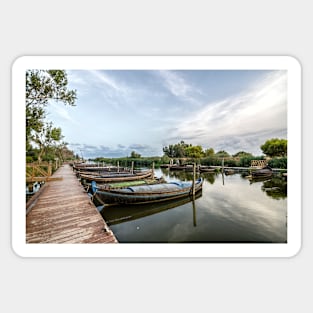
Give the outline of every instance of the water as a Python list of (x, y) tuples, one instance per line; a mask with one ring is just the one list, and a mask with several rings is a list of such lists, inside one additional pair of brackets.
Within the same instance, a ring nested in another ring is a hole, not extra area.
[[(186, 199), (169, 203), (140, 206), (130, 206), (126, 207), (120, 206), (104, 207), (101, 212), (103, 217), (114, 233), (120, 243), (193, 243), (197, 242), (226, 243), (287, 243), (287, 182), (284, 178), (275, 177), (266, 181), (251, 182), (239, 174), (226, 176), (221, 174), (201, 174), (204, 180), (202, 193), (198, 194), (196, 200)], [(155, 171), (157, 177), (163, 176), (167, 181), (192, 180), (192, 173), (168, 171), (166, 168)]]

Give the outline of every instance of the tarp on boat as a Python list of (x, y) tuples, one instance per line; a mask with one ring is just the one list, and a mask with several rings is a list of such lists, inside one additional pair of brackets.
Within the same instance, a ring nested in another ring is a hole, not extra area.
[[(158, 184), (152, 185), (132, 186), (131, 186), (127, 188), (123, 189), (123, 192), (135, 193), (139, 193), (160, 192), (165, 192), (178, 191), (185, 188), (191, 188), (192, 184), (191, 182), (171, 182), (169, 183)], [(196, 183), (198, 182), (197, 180)]]

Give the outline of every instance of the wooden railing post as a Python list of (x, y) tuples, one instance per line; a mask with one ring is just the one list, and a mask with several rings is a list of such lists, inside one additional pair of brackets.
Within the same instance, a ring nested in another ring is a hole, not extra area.
[(49, 178), (52, 174), (52, 163), (53, 162), (49, 161), (48, 168), (48, 173), (47, 174)]

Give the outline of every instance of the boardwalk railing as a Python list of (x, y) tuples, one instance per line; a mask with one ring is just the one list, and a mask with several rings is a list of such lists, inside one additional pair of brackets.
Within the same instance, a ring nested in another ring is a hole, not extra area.
[(58, 162), (57, 161), (54, 167), (54, 169), (52, 163), (53, 162), (46, 162), (42, 163), (27, 163), (26, 166), (26, 182), (46, 181), (50, 180), (53, 173), (53, 170), (55, 171), (59, 166)]
[(253, 169), (260, 169), (266, 166), (267, 166), (268, 162), (267, 160), (251, 160), (251, 163), (250, 168)]

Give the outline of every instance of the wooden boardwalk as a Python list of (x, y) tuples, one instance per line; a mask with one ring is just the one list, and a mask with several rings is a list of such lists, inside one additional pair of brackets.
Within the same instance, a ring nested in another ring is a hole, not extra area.
[(44, 186), (32, 207), (26, 217), (26, 243), (117, 243), (117, 240), (112, 232), (106, 224), (101, 215), (86, 193), (69, 165), (64, 165), (55, 172), (56, 177), (62, 176), (62, 180), (47, 182)]

